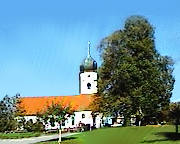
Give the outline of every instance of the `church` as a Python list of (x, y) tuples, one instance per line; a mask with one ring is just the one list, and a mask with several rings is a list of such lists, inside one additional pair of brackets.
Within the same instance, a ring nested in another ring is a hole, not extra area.
[[(33, 122), (36, 122), (36, 114), (49, 106), (53, 103), (60, 103), (64, 105), (70, 105), (73, 110), (74, 110), (74, 114), (67, 118), (67, 120), (62, 124), (62, 128), (74, 128), (78, 127), (79, 124), (82, 123), (91, 127), (99, 128), (103, 126), (105, 123), (112, 124), (112, 119), (110, 118), (103, 118), (102, 120), (102, 115), (100, 114), (95, 115), (97, 116), (92, 116), (92, 112), (89, 107), (90, 103), (94, 102), (93, 101), (93, 94), (97, 94), (98, 90), (97, 83), (98, 78), (97, 69), (97, 62), (91, 57), (90, 50), (90, 42), (88, 42), (88, 52), (87, 56), (82, 62), (80, 66), (79, 79), (79, 95), (61, 96), (55, 96), (33, 97), (25, 97), (21, 98), (21, 106), (25, 111), (25, 117), (26, 121), (32, 119)], [(50, 123), (45, 125), (45, 129), (47, 130), (52, 129), (57, 129), (59, 126), (57, 122), (53, 128), (50, 124)]]

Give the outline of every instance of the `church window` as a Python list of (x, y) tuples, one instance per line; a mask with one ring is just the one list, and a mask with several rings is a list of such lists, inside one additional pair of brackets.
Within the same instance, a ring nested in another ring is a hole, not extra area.
[(85, 114), (82, 114), (82, 118), (85, 118)]
[(55, 119), (53, 117), (49, 119), (51, 120), (49, 121), (51, 126), (54, 127), (55, 125)]
[(87, 83), (87, 88), (90, 89), (91, 89), (91, 84), (89, 83)]
[(74, 117), (72, 117), (72, 125), (74, 125)]
[(65, 126), (65, 121), (62, 121), (62, 126)]
[(87, 76), (90, 77), (90, 75)]

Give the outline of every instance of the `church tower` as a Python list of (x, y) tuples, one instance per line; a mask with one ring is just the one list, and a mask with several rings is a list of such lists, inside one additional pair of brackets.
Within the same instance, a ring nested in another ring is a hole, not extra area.
[(86, 58), (85, 58), (80, 66), (79, 81), (79, 88), (80, 94), (93, 94), (97, 93), (97, 64), (95, 60), (91, 57), (90, 52), (90, 42), (88, 42), (88, 54)]

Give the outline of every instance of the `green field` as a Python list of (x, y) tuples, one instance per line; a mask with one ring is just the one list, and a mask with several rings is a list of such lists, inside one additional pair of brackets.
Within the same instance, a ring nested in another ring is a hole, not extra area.
[(27, 132), (25, 133), (6, 133), (8, 134), (4, 133), (0, 133), (0, 139), (16, 139), (23, 138), (36, 137), (42, 135), (39, 133)]
[[(62, 143), (60, 144), (180, 144), (180, 134), (175, 134), (174, 131), (175, 131), (174, 126), (147, 126), (145, 127), (127, 127), (111, 128), (107, 128), (95, 130), (90, 132), (86, 132), (73, 136), (63, 139)], [(39, 144), (57, 144), (57, 141), (53, 140), (55, 141), (50, 141)]]

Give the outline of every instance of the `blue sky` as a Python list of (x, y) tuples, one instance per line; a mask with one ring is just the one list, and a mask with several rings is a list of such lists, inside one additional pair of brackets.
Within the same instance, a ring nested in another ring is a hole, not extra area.
[(90, 39), (92, 46), (91, 52), (94, 59), (100, 64), (99, 54), (97, 50), (97, 46), (102, 38), (106, 37), (114, 31), (122, 28), (125, 20), (128, 16), (135, 15), (141, 15), (146, 17), (155, 28), (156, 46), (157, 50), (163, 55), (169, 55), (174, 59), (175, 63), (174, 75), (176, 79), (173, 95), (171, 100), (174, 101), (180, 100), (180, 75), (177, 74), (180, 70), (180, 8), (179, 10), (180, 0), (154, 0), (148, 1), (140, 0), (132, 1), (128, 0), (124, 1), (118, 0), (93, 0), (89, 1), (83, 0), (53, 0), (49, 1), (41, 0), (11, 0), (0, 1), (0, 98), (2, 98), (5, 94), (14, 95), (18, 92), (23, 96), (44, 96), (67, 95), (73, 95), (78, 94), (78, 80), (79, 66), (82, 60), (87, 54), (87, 43)]

